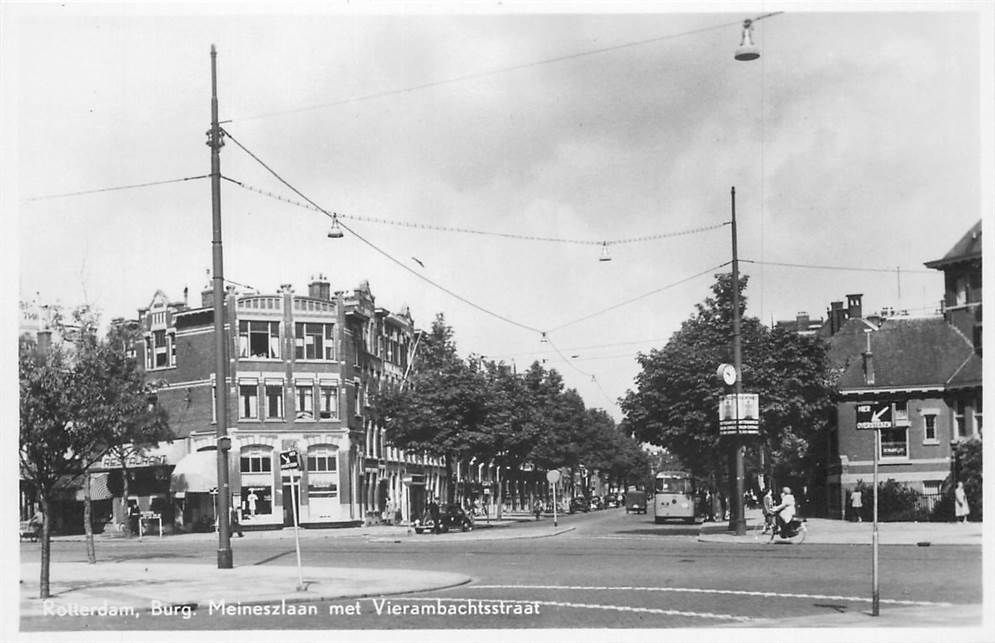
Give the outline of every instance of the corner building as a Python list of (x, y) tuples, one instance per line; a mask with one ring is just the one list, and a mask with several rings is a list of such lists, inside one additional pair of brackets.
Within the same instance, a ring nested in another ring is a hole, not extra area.
[[(293, 523), (293, 504), (295, 496), (302, 526), (345, 525), (379, 521), (394, 507), (408, 520), (414, 504), (426, 494), (439, 492), (443, 482), (441, 463), (386, 447), (386, 436), (370, 413), (371, 393), (382, 386), (399, 386), (411, 357), (416, 332), (406, 307), (398, 315), (376, 306), (367, 281), (350, 293), (332, 292), (329, 282), (321, 275), (310, 282), (306, 296), (296, 294), (289, 284), (273, 294), (227, 292), (224, 307), (228, 372), (229, 474), (233, 503), (245, 528), (278, 528)], [(148, 381), (157, 387), (159, 403), (167, 409), (173, 430), (186, 445), (186, 455), (176, 462), (169, 483), (177, 526), (183, 529), (213, 528), (216, 489), (215, 342), (212, 290), (204, 289), (199, 309), (168, 301), (159, 291), (148, 308), (138, 311), (145, 339), (138, 345)], [(280, 471), (279, 451), (298, 449), (302, 471), (293, 475), (300, 491), (292, 493), (290, 475)]]

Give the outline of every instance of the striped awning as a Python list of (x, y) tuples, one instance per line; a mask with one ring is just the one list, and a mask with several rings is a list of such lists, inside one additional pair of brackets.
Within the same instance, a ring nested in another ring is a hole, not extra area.
[(78, 481), (79, 488), (75, 491), (75, 499), (79, 501), (84, 501), (84, 487), (87, 483), (89, 477), (90, 491), (90, 498), (94, 501), (104, 500), (114, 497), (108, 487), (109, 472), (101, 472), (82, 476)]

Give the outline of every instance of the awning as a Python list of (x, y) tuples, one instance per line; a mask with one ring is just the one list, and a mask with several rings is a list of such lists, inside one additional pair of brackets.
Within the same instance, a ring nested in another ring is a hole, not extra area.
[(217, 488), (217, 462), (218, 456), (216, 450), (192, 452), (180, 460), (173, 470), (170, 483), (170, 493), (207, 493)]
[[(92, 501), (105, 500), (114, 497), (108, 487), (109, 472), (94, 473), (90, 475), (90, 496)], [(80, 501), (84, 501), (84, 488), (87, 482), (87, 476), (83, 475), (76, 483), (81, 487), (76, 490), (76, 500)]]

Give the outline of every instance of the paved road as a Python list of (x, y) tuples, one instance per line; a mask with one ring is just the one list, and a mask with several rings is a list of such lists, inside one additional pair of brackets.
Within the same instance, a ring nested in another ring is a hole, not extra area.
[[(634, 628), (712, 627), (748, 625), (758, 619), (816, 619), (838, 612), (868, 611), (870, 591), (870, 547), (849, 545), (732, 545), (697, 541), (698, 527), (684, 524), (654, 525), (652, 515), (628, 515), (619, 509), (561, 517), (561, 524), (576, 529), (556, 537), (518, 540), (438, 539), (429, 535), (378, 542), (368, 537), (311, 538), (304, 542), (304, 565), (459, 572), (474, 578), (470, 585), (420, 594), (317, 603), (317, 615), (285, 616), (210, 615), (201, 609), (195, 617), (163, 616), (140, 619), (141, 629), (271, 629)], [(946, 605), (979, 603), (982, 585), (980, 546), (882, 546), (880, 555), (882, 611), (918, 609), (944, 613)], [(156, 562), (213, 564), (216, 555), (213, 543), (167, 539), (143, 542), (119, 541), (99, 545), (101, 561), (145, 559)], [(293, 565), (293, 541), (252, 537), (233, 540), (236, 565)], [(22, 618), (23, 630), (135, 628), (137, 622), (80, 617), (58, 619)], [(54, 561), (86, 560), (83, 543), (57, 543), (53, 549)], [(22, 546), (22, 560), (37, 558), (37, 546)], [(525, 535), (541, 526), (525, 523), (511, 527)]]

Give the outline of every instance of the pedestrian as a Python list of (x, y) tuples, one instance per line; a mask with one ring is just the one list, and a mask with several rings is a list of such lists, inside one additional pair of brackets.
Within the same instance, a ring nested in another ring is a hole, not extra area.
[(41, 535), (44, 523), (44, 515), (39, 506), (29, 521), (29, 527), (32, 531), (34, 539), (38, 540)]
[(237, 533), (239, 537), (244, 537), (243, 531), (241, 527), (238, 514), (238, 510), (232, 505), (229, 506), (230, 520), (230, 533)]
[(773, 529), (774, 514), (773, 510), (774, 504), (773, 492), (772, 488), (768, 487), (762, 499), (763, 503), (762, 509), (764, 518), (764, 527), (762, 533), (767, 534)]
[(129, 503), (129, 507), (128, 514), (130, 531), (131, 531), (133, 535), (139, 535), (139, 523), (141, 519), (141, 511), (137, 501), (132, 499)]
[(437, 534), (441, 532), (440, 516), (439, 497), (435, 496), (429, 504), (428, 509), (431, 519), (433, 522), (433, 533)]
[(542, 508), (542, 504), (541, 500), (537, 499), (534, 502), (533, 512), (537, 521), (541, 519)]
[(958, 481), (954, 492), (955, 506), (955, 515), (958, 521), (966, 524), (968, 515), (970, 514), (970, 509), (964, 488), (963, 482)]
[(850, 503), (852, 514), (856, 519), (857, 522), (862, 522), (862, 492), (860, 488), (856, 488), (851, 492)]

